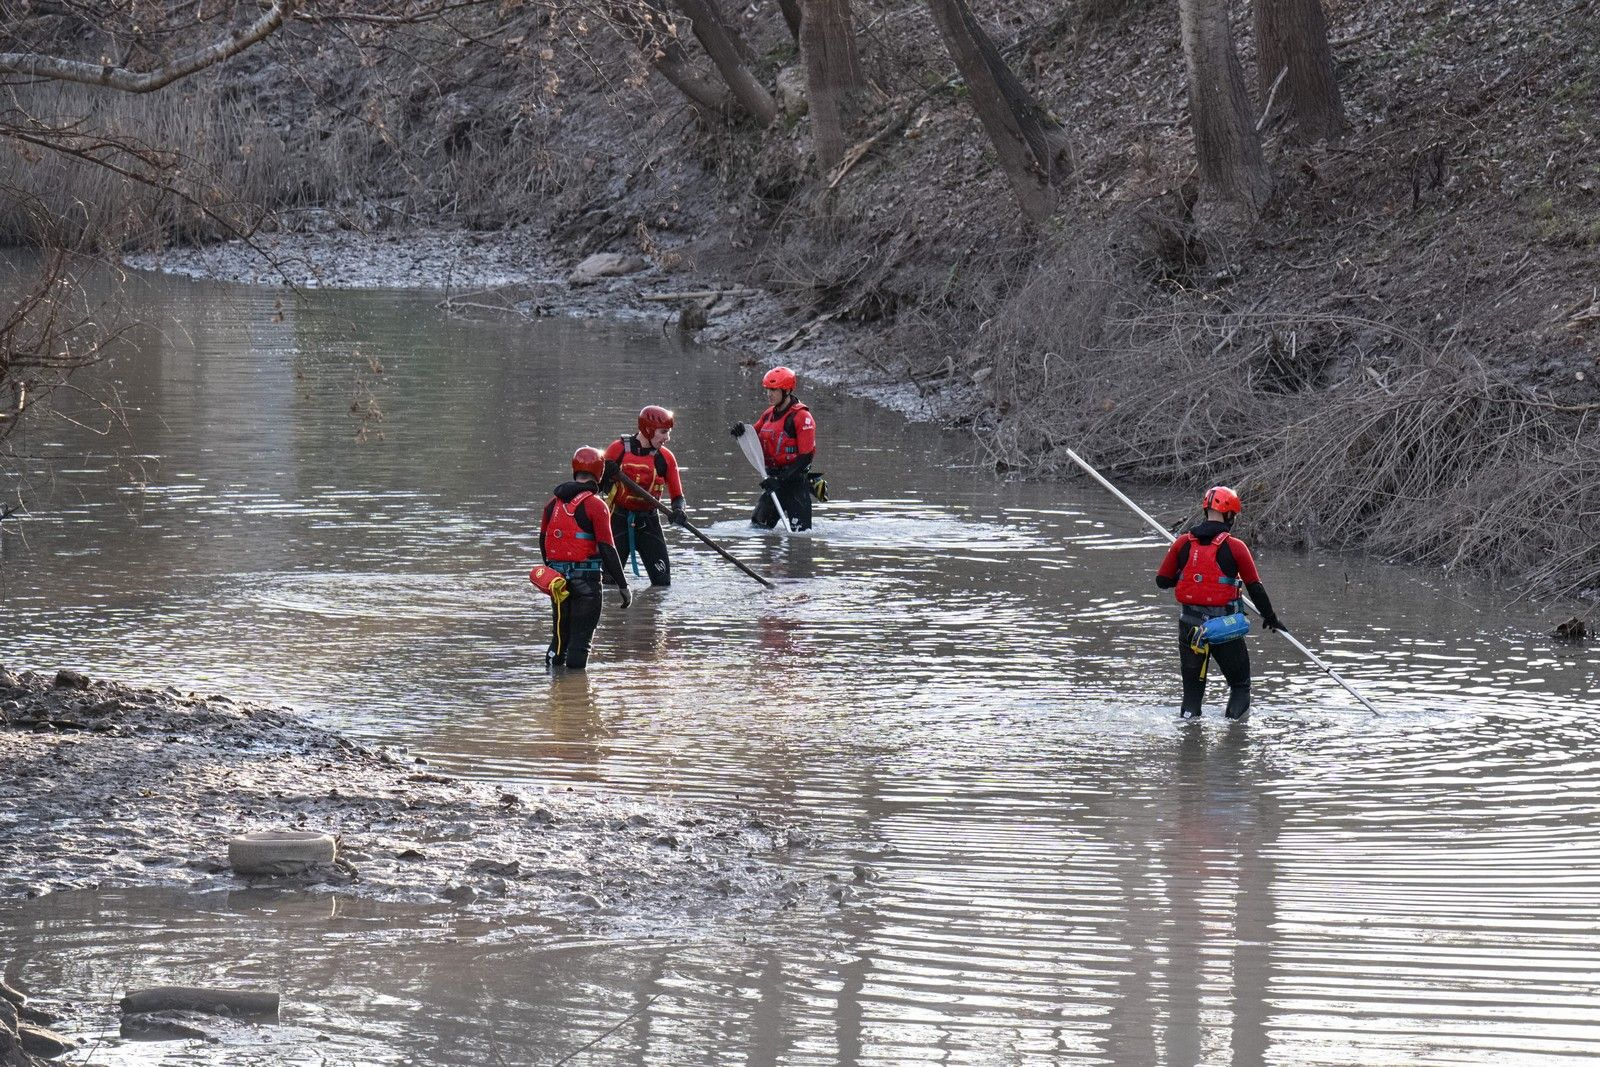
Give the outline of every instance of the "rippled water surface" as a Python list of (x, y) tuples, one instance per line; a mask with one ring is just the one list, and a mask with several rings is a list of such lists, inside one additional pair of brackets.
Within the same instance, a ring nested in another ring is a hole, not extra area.
[[(1252, 639), (1258, 711), (1247, 726), (1179, 725), (1172, 606), (1150, 581), (1161, 544), (1093, 485), (998, 485), (958, 439), (819, 389), (805, 390), (821, 424), (821, 460), (836, 494), (809, 537), (748, 529), (751, 480), (724, 427), (759, 410), (757, 374), (724, 354), (678, 347), (648, 327), (451, 322), (425, 296), (378, 293), (293, 297), (217, 285), (144, 279), (140, 299), (150, 321), (105, 377), (127, 421), (103, 437), (87, 404), (19, 440), (31, 513), (0, 540), (0, 661), (292, 703), (364, 739), (405, 742), (445, 772), (780, 812), (812, 822), (821, 838), (797, 874), (842, 873), (843, 899), (821, 919), (597, 936), (536, 922), (497, 925), (449, 907), (401, 909), (341, 899), (148, 892), (71, 893), (0, 906), (0, 949), (31, 983), (73, 1000), (106, 1002), (132, 981), (262, 980), (286, 990), (285, 1026), (212, 1046), (100, 1046), (93, 1063), (560, 1063), (613, 1064), (1483, 1064), (1585, 1062), (1600, 1054), (1600, 663), (1593, 652), (1547, 641), (1548, 616), (1414, 571), (1264, 549), (1256, 553), (1285, 620), (1384, 710), (1376, 720), (1274, 638)], [(672, 405), (693, 518), (779, 585), (770, 593), (674, 531), (675, 585), (604, 616), (589, 674), (550, 679), (540, 665), (547, 621), (526, 581), (539, 509), (574, 447), (625, 433), (644, 402)], [(1189, 501), (1136, 496), (1173, 522)]]

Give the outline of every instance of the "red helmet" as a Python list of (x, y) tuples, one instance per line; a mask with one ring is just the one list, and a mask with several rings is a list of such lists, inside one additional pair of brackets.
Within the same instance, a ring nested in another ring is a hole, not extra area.
[(645, 407), (639, 412), (638, 421), (638, 428), (641, 433), (648, 434), (658, 429), (671, 428), (675, 425), (675, 416), (673, 411), (657, 405), (650, 405)]
[(1225, 515), (1232, 514), (1239, 514), (1242, 510), (1242, 505), (1238, 494), (1230, 487), (1220, 485), (1211, 488), (1205, 493), (1202, 504), (1203, 508), (1217, 511)]
[(797, 381), (796, 375), (789, 367), (779, 366), (768, 371), (762, 379), (762, 388), (775, 388), (786, 391), (791, 391), (795, 388)]
[(577, 448), (572, 458), (572, 474), (588, 473), (598, 480), (602, 477), (604, 470), (604, 455), (600, 450), (587, 446)]

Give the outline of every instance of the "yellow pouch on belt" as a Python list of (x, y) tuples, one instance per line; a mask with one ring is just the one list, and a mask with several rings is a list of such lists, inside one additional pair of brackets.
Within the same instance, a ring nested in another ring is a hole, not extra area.
[(560, 572), (549, 566), (538, 565), (533, 567), (529, 573), (529, 580), (538, 590), (550, 597), (558, 607), (569, 595), (567, 580)]

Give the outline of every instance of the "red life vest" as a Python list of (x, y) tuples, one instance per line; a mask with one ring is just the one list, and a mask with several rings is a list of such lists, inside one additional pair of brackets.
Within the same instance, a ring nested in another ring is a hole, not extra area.
[(1189, 555), (1179, 575), (1174, 592), (1179, 603), (1220, 608), (1240, 598), (1240, 579), (1225, 574), (1218, 561), (1218, 551), (1230, 535), (1224, 532), (1219, 534), (1208, 543), (1202, 543), (1186, 532), (1184, 536), (1189, 538)]
[(557, 498), (553, 500), (543, 532), (545, 556), (548, 562), (556, 563), (584, 562), (598, 557), (598, 548), (591, 519), (584, 506), (585, 501), (595, 496), (592, 491), (584, 490), (569, 501), (564, 502)]
[[(607, 458), (615, 459), (623, 473), (652, 495), (661, 499), (668, 484), (668, 463), (663, 449), (640, 454), (634, 451), (626, 435), (607, 450)], [(633, 493), (627, 486), (619, 481), (612, 502), (626, 511), (654, 511), (654, 505)], [(619, 453), (612, 457), (611, 452)]]
[(811, 443), (814, 448), (814, 420), (805, 404), (796, 399), (782, 415), (775, 415), (773, 408), (767, 408), (752, 425), (760, 440), (765, 460), (769, 467), (782, 467), (794, 462), (801, 454), (801, 440), (806, 430), (812, 430)]

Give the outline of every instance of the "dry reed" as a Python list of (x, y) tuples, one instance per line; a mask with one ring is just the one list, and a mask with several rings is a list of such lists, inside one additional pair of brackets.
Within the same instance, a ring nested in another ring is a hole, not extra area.
[(1104, 232), (1037, 266), (966, 356), (992, 413), (976, 427), (987, 450), (1005, 466), (1051, 474), (1070, 468), (1061, 448), (1076, 447), (1113, 476), (1192, 484), (1233, 483), (1245, 493), (1251, 525), (1289, 543), (1364, 550), (1392, 558), (1472, 570), (1537, 594), (1594, 595), (1600, 588), (1600, 405), (1566, 405), (1488, 368), (1458, 344), (1421, 337), (1391, 320), (1286, 308), (1230, 308), (1216, 295), (1181, 286), (1151, 285), (1150, 260), (1139, 245)]

